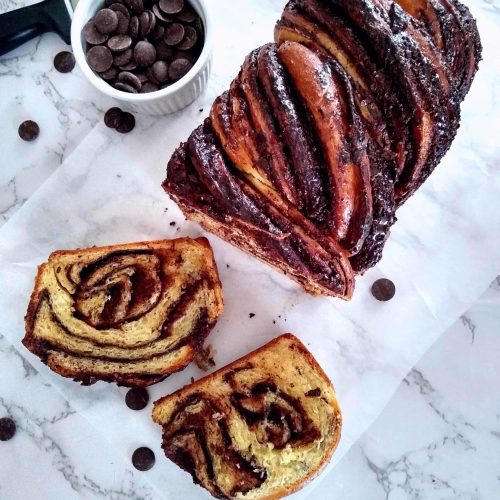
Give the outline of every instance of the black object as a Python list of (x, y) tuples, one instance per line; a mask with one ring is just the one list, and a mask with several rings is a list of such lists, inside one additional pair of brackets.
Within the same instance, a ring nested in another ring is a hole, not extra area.
[(146, 389), (142, 388), (132, 388), (127, 392), (125, 400), (127, 406), (131, 409), (137, 411), (144, 409), (147, 405), (149, 401), (149, 395)]
[(142, 447), (135, 450), (132, 456), (132, 463), (135, 468), (140, 471), (145, 471), (150, 470), (154, 466), (155, 462), (155, 457), (154, 452), (150, 449), (146, 447)]
[(395, 296), (396, 288), (394, 283), (391, 280), (383, 278), (385, 279), (380, 279), (374, 282), (371, 289), (373, 296), (379, 301), (385, 302), (391, 300)]
[(62, 0), (44, 0), (43, 2), (0, 14), (0, 56), (9, 52), (20, 46), (30, 40), (46, 32), (55, 32), (68, 44), (70, 44), (70, 39), (71, 17), (70, 4)]
[(13, 438), (16, 432), (16, 427), (15, 423), (12, 419), (8, 418), (0, 418), (0, 441), (7, 441)]

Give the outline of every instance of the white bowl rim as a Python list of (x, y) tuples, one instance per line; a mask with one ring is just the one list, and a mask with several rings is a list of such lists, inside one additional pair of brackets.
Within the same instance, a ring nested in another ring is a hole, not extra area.
[(129, 93), (118, 90), (114, 88), (96, 74), (88, 65), (83, 46), (81, 32), (88, 19), (86, 13), (91, 5), (95, 3), (99, 5), (103, 4), (103, 0), (80, 0), (74, 12), (71, 28), (71, 41), (74, 54), (79, 66), (87, 78), (97, 89), (111, 97), (125, 102), (136, 103), (145, 103), (167, 98), (182, 90), (197, 78), (200, 71), (204, 68), (211, 56), (212, 52), (212, 20), (210, 8), (208, 6), (209, 0), (189, 0), (189, 3), (197, 10), (196, 2), (201, 7), (204, 24), (205, 37), (203, 50), (193, 67), (185, 76), (170, 86), (160, 90), (148, 93), (138, 94)]

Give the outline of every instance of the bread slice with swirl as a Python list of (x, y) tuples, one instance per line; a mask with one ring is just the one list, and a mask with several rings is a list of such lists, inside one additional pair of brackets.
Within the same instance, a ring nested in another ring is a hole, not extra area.
[(341, 429), (341, 414), (331, 382), (306, 347), (293, 335), (285, 334), (257, 350), (206, 377), (195, 382), (156, 402), (153, 411), (153, 420), (163, 427), (163, 448), (167, 457), (192, 475), (194, 482), (201, 485), (217, 498), (268, 499), (281, 498), (297, 490), (319, 473), (331, 457), (339, 442)]
[(211, 247), (205, 238), (155, 241), (67, 251), (56, 251), (39, 268), (25, 320), (26, 334), (22, 342), (32, 352), (57, 373), (88, 385), (100, 380), (131, 386), (146, 386), (159, 382), (171, 373), (181, 370), (193, 360), (223, 309), (221, 286)]

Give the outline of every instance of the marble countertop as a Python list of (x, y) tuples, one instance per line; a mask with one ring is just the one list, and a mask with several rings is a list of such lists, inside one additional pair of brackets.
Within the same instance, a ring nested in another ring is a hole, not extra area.
[[(372, 427), (313, 492), (313, 498), (366, 499), (500, 499), (500, 393), (497, 386), (500, 379), (500, 335), (500, 277), (495, 280), (480, 300), (451, 327), (407, 376), (393, 399)], [(0, 417), (11, 416), (19, 427), (14, 439), (0, 445), (0, 498), (10, 500), (65, 498), (160, 499), (150, 488), (142, 476), (124, 462), (124, 457), (99, 443), (90, 424), (53, 388), (45, 381), (22, 355), (0, 336)], [(57, 73), (52, 66), (53, 55), (67, 47), (56, 35), (48, 34), (0, 58), (0, 136), (2, 140), (2, 158), (0, 174), (0, 225), (6, 222), (65, 159), (102, 118), (103, 112), (113, 104), (88, 85), (78, 70), (66, 75)], [(35, 143), (24, 143), (17, 136), (17, 126), (25, 119), (37, 120), (42, 130)], [(26, 3), (0, 0), (0, 12)], [(500, 18), (495, 1), (486, 2)]]

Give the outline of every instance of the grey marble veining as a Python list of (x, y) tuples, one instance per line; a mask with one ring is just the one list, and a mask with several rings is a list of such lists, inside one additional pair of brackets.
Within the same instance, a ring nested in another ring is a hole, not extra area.
[[(500, 426), (500, 404), (490, 389), (499, 377), (498, 365), (500, 342), (497, 335), (500, 277), (492, 285), (491, 292), (461, 317), (405, 379), (395, 397), (370, 430), (310, 496), (317, 499), (328, 498), (379, 500), (384, 499), (489, 499), (499, 497), (500, 473), (498, 466)], [(39, 374), (17, 349), (0, 338), (0, 416), (12, 415), (20, 427), (14, 440), (0, 445), (0, 498), (10, 500), (67, 498), (160, 499), (164, 495), (151, 489), (147, 482), (148, 474), (132, 473), (128, 458), (99, 439), (92, 425), (83, 417)], [(0, 99), (0, 134), (3, 151), (0, 174), (0, 224), (8, 220), (75, 149), (101, 119), (103, 111), (113, 103), (94, 92), (77, 71), (63, 76), (52, 68), (52, 56), (67, 47), (55, 36), (49, 34), (24, 46), (0, 61), (0, 95), (9, 97)], [(263, 301), (253, 321), (261, 328), (283, 329), (313, 304), (300, 305), (301, 293), (292, 291), (287, 302), (279, 305), (280, 315), (274, 313), (274, 307)], [(377, 344), (371, 342), (362, 324), (353, 330), (359, 339), (359, 349), (348, 348), (345, 339), (338, 339), (338, 355), (356, 364), (359, 375), (370, 368), (370, 354)], [(263, 272), (267, 288), (291, 286), (282, 277), (264, 272), (260, 266), (238, 266), (236, 251), (226, 258), (243, 276)], [(25, 144), (17, 138), (17, 124), (28, 118), (37, 120), (42, 128), (40, 138), (33, 144)], [(485, 12), (493, 16), (499, 15), (499, 2), (484, 0)], [(225, 48), (228, 54), (238, 53), (237, 36), (228, 38)], [(154, 129), (155, 120), (143, 119), (138, 125), (139, 133)], [(419, 234), (411, 234), (408, 241), (427, 250)], [(202, 116), (194, 107), (185, 118), (193, 123)], [(116, 147), (130, 139), (111, 136), (110, 143)], [(0, 9), (9, 9), (21, 3), (3, 0)], [(206, 110), (211, 98), (209, 93), (198, 106)], [(131, 182), (124, 172), (117, 175), (121, 182)], [(466, 123), (463, 127), (474, 127), (481, 121), (479, 115), (476, 122)], [(138, 232), (150, 233), (153, 228), (137, 227)], [(235, 320), (228, 314), (220, 324)], [(90, 231), (82, 240), (94, 241)], [(280, 324), (275, 327), (271, 324), (274, 317)], [(120, 239), (120, 232), (114, 232), (113, 237)], [(92, 217), (99, 217), (97, 207)], [(216, 90), (219, 81), (211, 82)]]

